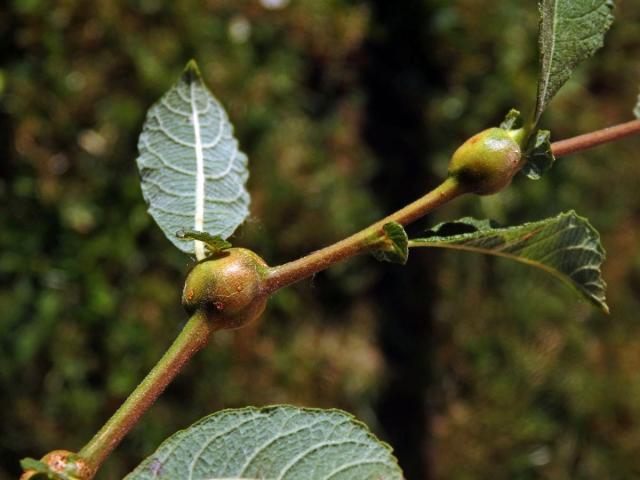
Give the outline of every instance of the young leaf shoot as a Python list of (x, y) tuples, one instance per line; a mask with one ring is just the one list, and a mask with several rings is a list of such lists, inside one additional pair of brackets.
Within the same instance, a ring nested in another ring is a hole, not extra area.
[(377, 241), (375, 250), (372, 253), (374, 257), (380, 261), (384, 261), (393, 263), (406, 264), (408, 259), (408, 238), (403, 226), (396, 222), (389, 222), (383, 226), (383, 234), (380, 240)]

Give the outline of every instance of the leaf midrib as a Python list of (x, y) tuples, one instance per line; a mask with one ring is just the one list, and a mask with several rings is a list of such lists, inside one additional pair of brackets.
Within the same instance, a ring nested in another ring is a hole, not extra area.
[[(204, 161), (202, 143), (200, 134), (199, 115), (195, 98), (194, 86), (195, 82), (191, 82), (190, 87), (190, 101), (192, 112), (192, 122), (194, 129), (194, 141), (196, 157), (195, 215), (194, 216), (194, 230), (199, 231), (204, 231), (204, 212), (205, 190)], [(205, 251), (204, 244), (200, 241), (194, 239), (194, 248), (196, 259), (201, 261), (205, 256)]]
[(551, 45), (548, 59), (548, 67), (546, 73), (546, 78), (543, 83), (544, 87), (540, 97), (540, 105), (538, 105), (538, 110), (537, 114), (538, 120), (545, 107), (547, 91), (550, 83), (550, 79), (552, 68), (553, 58), (555, 54), (555, 48), (556, 44), (555, 33), (557, 26), (557, 14), (558, 0), (554, 0), (553, 3), (553, 13), (552, 11), (553, 18), (551, 36)]

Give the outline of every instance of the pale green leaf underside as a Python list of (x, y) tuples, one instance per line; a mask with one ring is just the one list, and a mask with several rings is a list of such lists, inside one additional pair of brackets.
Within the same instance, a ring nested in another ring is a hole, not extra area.
[(605, 297), (605, 283), (601, 277), (601, 265), (605, 257), (605, 253), (600, 241), (599, 235), (587, 220), (570, 211), (561, 214), (556, 217), (512, 227), (499, 228), (487, 220), (478, 220), (467, 218), (441, 224), (428, 232), (426, 237), (410, 241), (410, 247), (437, 247), (464, 250), (509, 258), (541, 269), (558, 277), (604, 311), (608, 312)]
[(168, 238), (182, 251), (202, 258), (204, 253), (203, 242), (177, 237), (176, 232), (183, 229), (200, 231), (227, 239), (248, 216), (249, 196), (245, 186), (248, 177), (247, 156), (238, 150), (238, 142), (233, 136), (233, 128), (223, 108), (205, 86), (194, 62), (190, 62), (178, 82), (148, 111), (146, 120), (138, 142), (139, 155), (137, 162), (141, 174), (143, 195), (149, 206), (150, 213)]
[(541, 69), (539, 78), (537, 102), (535, 118), (536, 123), (551, 100), (571, 75), (577, 65), (594, 54), (603, 45), (604, 35), (613, 21), (613, 2), (609, 0), (542, 0), (540, 7), (540, 36), (539, 41)]
[(363, 424), (347, 413), (336, 410), (307, 409), (284, 405), (274, 407), (225, 410), (204, 418), (186, 429), (171, 436), (149, 457), (127, 476), (127, 480), (168, 479), (175, 480), (213, 479), (312, 480), (355, 480), (402, 479), (402, 473), (388, 445), (379, 441)]

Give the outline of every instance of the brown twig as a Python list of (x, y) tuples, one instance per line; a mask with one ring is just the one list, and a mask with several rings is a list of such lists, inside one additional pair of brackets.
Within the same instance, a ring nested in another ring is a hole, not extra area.
[(190, 319), (169, 349), (147, 376), (132, 393), (118, 410), (91, 440), (78, 454), (90, 467), (92, 477), (101, 464), (137, 422), (141, 416), (155, 401), (191, 357), (208, 343), (212, 329), (211, 322), (201, 314), (195, 314)]
[(640, 134), (640, 119), (638, 119), (600, 130), (588, 133), (571, 138), (555, 142), (551, 145), (554, 156), (559, 157), (568, 155), (596, 147), (603, 144), (636, 134)]
[[(194, 314), (174, 343), (159, 362), (119, 409), (86, 446), (78, 454), (81, 459), (87, 462), (91, 470), (89, 478), (94, 475), (100, 465), (173, 379), (189, 359), (207, 343), (213, 328), (204, 316)], [(271, 268), (266, 280), (265, 290), (270, 293), (309, 276), (341, 261), (374, 248), (382, 233), (382, 227), (390, 221), (406, 225), (467, 192), (455, 181), (449, 177), (441, 185), (409, 205), (353, 235), (330, 246), (288, 263)], [(555, 157), (564, 156), (636, 134), (640, 134), (640, 119), (553, 143), (551, 147)]]
[(453, 178), (449, 177), (437, 187), (419, 199), (381, 220), (343, 240), (298, 259), (270, 269), (266, 282), (265, 290), (270, 294), (279, 289), (308, 277), (336, 263), (361, 253), (371, 250), (379, 239), (384, 225), (390, 222), (396, 222), (402, 225), (406, 225), (422, 217), (428, 213), (466, 192)]

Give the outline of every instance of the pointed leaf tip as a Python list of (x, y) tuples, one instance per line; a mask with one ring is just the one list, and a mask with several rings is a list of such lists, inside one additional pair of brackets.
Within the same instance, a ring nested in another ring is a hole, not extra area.
[(182, 79), (189, 84), (193, 82), (202, 80), (202, 76), (199, 68), (195, 59), (190, 59), (183, 70)]

